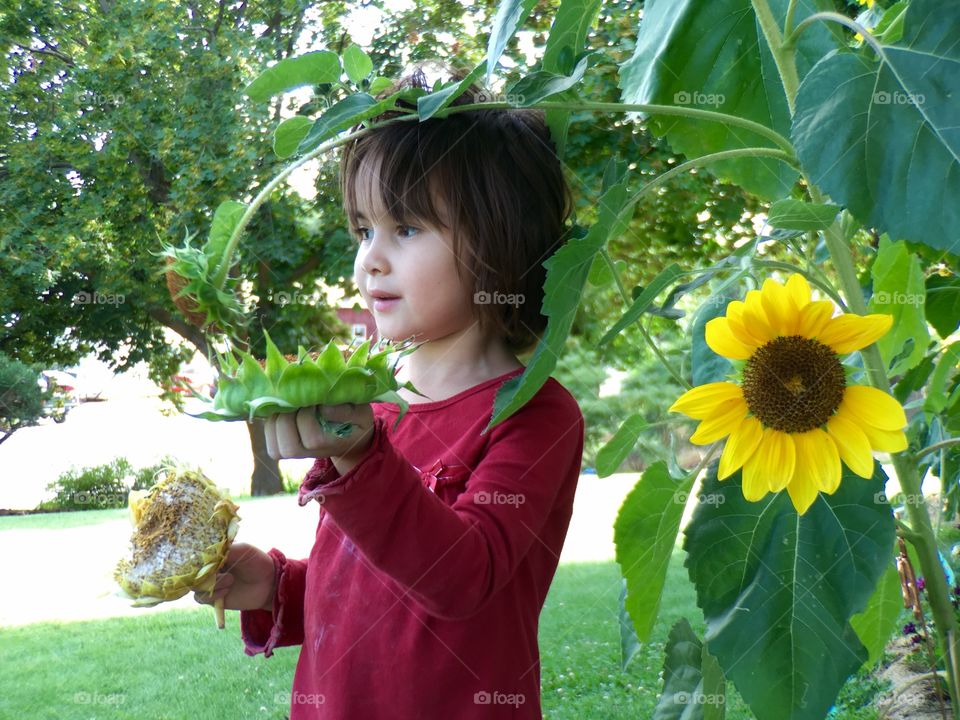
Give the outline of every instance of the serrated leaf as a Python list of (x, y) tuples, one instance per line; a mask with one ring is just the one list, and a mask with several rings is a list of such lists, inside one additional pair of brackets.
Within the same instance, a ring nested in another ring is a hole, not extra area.
[[(918, 365), (924, 358), (929, 339), (929, 334), (924, 314), (925, 290), (923, 269), (917, 257), (908, 251), (903, 240), (892, 244), (885, 235), (880, 238), (879, 249), (871, 269), (873, 281), (873, 293), (868, 307), (870, 312), (891, 314), (894, 318), (892, 329), (876, 342), (890, 375), (898, 375)], [(907, 355), (900, 356), (901, 352), (908, 341), (913, 343)], [(890, 367), (896, 357), (896, 362)]]
[(614, 435), (598, 452), (596, 458), (597, 473), (599, 477), (606, 477), (614, 473), (625, 459), (636, 444), (640, 434), (647, 424), (642, 414), (633, 414), (624, 421)]
[[(731, 114), (763, 124), (787, 137), (790, 127), (790, 115), (784, 91), (770, 51), (752, 9), (751, 0), (648, 0), (644, 7), (633, 56), (620, 67), (621, 102), (681, 105)], [(651, 116), (649, 126), (658, 135), (666, 135), (672, 149), (691, 158), (728, 149), (772, 146), (770, 139), (747, 130), (718, 123), (664, 116)], [(786, 197), (799, 174), (787, 164), (773, 158), (741, 158), (711, 164), (710, 169), (719, 178), (733, 182), (766, 200)], [(801, 34), (795, 50), (798, 75), (802, 78), (815, 62), (835, 46), (828, 30), (818, 23)], [(819, 7), (813, 0), (797, 0), (794, 23), (798, 23)], [(772, 0), (769, 4), (778, 25), (783, 28), (788, 0)]]
[(373, 63), (369, 56), (356, 44), (351, 44), (344, 52), (342, 61), (344, 70), (351, 82), (359, 86), (362, 80), (368, 77), (373, 68)]
[(556, 73), (544, 71), (536, 71), (528, 74), (512, 85), (507, 92), (507, 96), (516, 98), (515, 104), (520, 107), (527, 107), (553, 96), (567, 91), (580, 83), (589, 64), (590, 58), (600, 53), (594, 52), (586, 52), (579, 61), (570, 75), (563, 75)]
[(333, 137), (339, 132), (367, 119), (383, 112), (391, 107), (395, 99), (395, 94), (379, 102), (367, 93), (356, 93), (342, 99), (329, 108), (315, 121), (298, 148), (298, 153), (307, 153), (314, 149), (327, 140)]
[[(548, 319), (547, 326), (523, 373), (502, 383), (496, 395), (491, 420), (481, 433), (486, 432), (521, 408), (546, 382), (561, 355), (572, 325), (594, 257), (605, 246), (609, 239), (622, 233), (629, 223), (635, 203), (628, 195), (623, 170), (618, 169), (615, 174), (605, 174), (614, 184), (606, 189), (598, 201), (598, 219), (583, 236), (578, 234), (583, 228), (575, 227), (569, 238), (542, 266), (547, 270), (544, 286), (544, 297), (541, 311)], [(608, 163), (607, 170), (615, 166), (615, 162)]]
[(621, 506), (614, 524), (615, 555), (623, 576), (627, 582), (628, 594), (625, 604), (640, 642), (648, 642), (658, 613), (670, 559), (674, 549), (682, 515), (693, 480), (690, 476), (679, 483), (671, 478), (665, 462), (658, 461), (646, 469)]
[(509, 41), (530, 14), (532, 10), (536, 5), (536, 0), (500, 0), (491, 32), (489, 37), (485, 62), (486, 71), (485, 84), (489, 87), (498, 62)]
[(312, 120), (305, 116), (299, 115), (294, 117), (286, 119), (278, 125), (274, 133), (274, 141), (273, 146), (275, 154), (282, 159), (289, 157), (293, 155), (313, 124)]
[(759, 720), (823, 720), (845, 680), (867, 660), (868, 654), (850, 623), (850, 618), (865, 608), (888, 564), (896, 535), (890, 505), (879, 500), (887, 478), (878, 462), (871, 480), (864, 480), (845, 468), (840, 485), (833, 495), (820, 494), (806, 513), (797, 515), (786, 490), (755, 503), (743, 498), (740, 472), (721, 482), (716, 479), (717, 463), (711, 464), (701, 492), (718, 501), (698, 504), (685, 531), (686, 564), (707, 624), (705, 643)]
[(800, 162), (811, 180), (864, 224), (898, 239), (918, 241), (936, 249), (960, 253), (960, 204), (950, 199), (960, 197), (960, 127), (957, 122), (957, 99), (960, 95), (960, 44), (957, 40), (957, 29), (960, 25), (960, 4), (926, 0), (912, 0), (905, 13), (901, 42), (883, 45), (879, 60), (872, 48), (831, 53), (818, 62), (800, 84), (791, 134)]
[(340, 58), (331, 51), (322, 50), (284, 59), (262, 73), (245, 88), (245, 94), (257, 102), (265, 101), (277, 94), (289, 91), (305, 85), (338, 82), (341, 73)]
[(806, 231), (816, 231), (828, 228), (832, 223), (840, 209), (836, 205), (810, 203), (792, 199), (781, 199), (772, 204), (768, 213), (768, 221), (771, 226), (782, 229)]

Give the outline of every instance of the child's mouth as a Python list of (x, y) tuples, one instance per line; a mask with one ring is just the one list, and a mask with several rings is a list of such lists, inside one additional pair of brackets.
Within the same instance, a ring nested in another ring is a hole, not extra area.
[(393, 307), (399, 302), (400, 298), (395, 296), (388, 297), (384, 296), (385, 297), (373, 297), (373, 309), (379, 312), (387, 310)]

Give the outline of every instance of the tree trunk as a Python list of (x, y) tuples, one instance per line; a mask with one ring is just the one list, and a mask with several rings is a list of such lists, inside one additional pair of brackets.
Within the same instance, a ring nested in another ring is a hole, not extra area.
[(279, 469), (279, 463), (268, 455), (264, 432), (264, 421), (258, 418), (251, 422), (246, 422), (254, 458), (254, 469), (251, 478), (251, 496), (259, 496), (276, 494), (283, 491), (283, 484)]

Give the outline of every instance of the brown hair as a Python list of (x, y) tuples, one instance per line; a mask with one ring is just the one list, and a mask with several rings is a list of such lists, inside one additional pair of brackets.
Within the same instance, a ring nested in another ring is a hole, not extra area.
[[(546, 271), (542, 265), (566, 239), (566, 223), (574, 204), (542, 110), (523, 109), (480, 109), (455, 113), (443, 118), (397, 122), (374, 130), (343, 146), (340, 167), (340, 186), (345, 212), (352, 226), (357, 224), (357, 181), (366, 160), (373, 170), (379, 161), (379, 193), (388, 212), (400, 223), (416, 221), (451, 231), (459, 278), (462, 265), (472, 273), (474, 294), (486, 293), (488, 299), (512, 295), (523, 302), (474, 303), (481, 330), (502, 337), (510, 350), (517, 354), (530, 350), (542, 335), (548, 319), (541, 312)], [(383, 98), (405, 88), (432, 90), (421, 68), (427, 63), (439, 66), (454, 80), (462, 80), (469, 72), (441, 61), (418, 62), (413, 71), (377, 97)], [(483, 102), (491, 93), (474, 81), (451, 105)], [(353, 129), (403, 114), (391, 109)], [(403, 98), (398, 98), (396, 106), (416, 108)]]

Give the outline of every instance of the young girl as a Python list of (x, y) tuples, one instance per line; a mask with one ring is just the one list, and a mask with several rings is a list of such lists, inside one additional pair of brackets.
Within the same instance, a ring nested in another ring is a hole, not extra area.
[[(289, 559), (276, 547), (267, 553), (246, 544), (235, 544), (212, 592), (196, 599), (207, 604), (223, 596), (226, 608), (238, 610), (246, 654), (271, 656), (277, 646), (302, 645), (293, 682), (290, 718), (369, 720), (541, 718), (538, 618), (553, 577), (570, 520), (583, 449), (583, 418), (574, 397), (552, 377), (520, 410), (484, 435), (498, 387), (524, 370), (515, 356), (533, 348), (547, 324), (541, 309), (545, 260), (560, 246), (572, 202), (541, 111), (478, 110), (420, 122), (400, 122), (361, 137), (345, 148), (340, 166), (344, 207), (356, 235), (355, 281), (384, 338), (421, 342), (397, 372), (430, 399), (402, 391), (411, 406), (396, 428), (397, 404), (322, 406), (323, 417), (357, 425), (344, 440), (321, 432), (312, 408), (269, 418), (265, 433), (272, 458), (316, 457), (299, 490), (299, 505), (320, 506), (314, 547), (306, 560)], [(419, 68), (396, 87), (430, 87)], [(474, 86), (454, 104), (472, 102), (481, 89)]]

